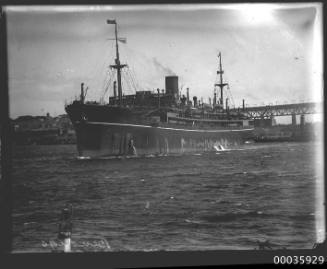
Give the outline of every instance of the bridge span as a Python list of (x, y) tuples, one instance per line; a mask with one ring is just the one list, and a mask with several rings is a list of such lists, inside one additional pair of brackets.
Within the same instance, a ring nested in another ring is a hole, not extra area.
[(272, 118), (276, 116), (290, 116), (295, 117), (296, 115), (315, 114), (323, 113), (323, 103), (307, 102), (305, 103), (286, 104), (278, 105), (270, 105), (262, 106), (248, 107), (244, 106), (243, 108), (230, 108), (230, 112), (239, 112), (241, 111), (251, 118), (256, 119), (263, 119)]

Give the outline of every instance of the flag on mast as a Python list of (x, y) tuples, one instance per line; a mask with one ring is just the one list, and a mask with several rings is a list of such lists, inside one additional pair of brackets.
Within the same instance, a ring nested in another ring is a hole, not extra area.
[(116, 24), (116, 20), (109, 20), (108, 18), (107, 23), (108, 24)]
[(127, 39), (125, 38), (118, 38), (118, 42), (119, 41), (126, 44), (127, 43)]
[[(125, 38), (118, 38), (118, 42), (119, 41), (126, 44), (127, 43), (127, 39)], [(105, 40), (117, 40), (114, 38), (108, 38)]]

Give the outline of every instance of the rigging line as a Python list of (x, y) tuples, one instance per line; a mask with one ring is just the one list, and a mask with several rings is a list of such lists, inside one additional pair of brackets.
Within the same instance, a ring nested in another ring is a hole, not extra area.
[(133, 83), (133, 87), (135, 92), (139, 89), (141, 88), (137, 79), (136, 73), (135, 72), (133, 68), (131, 68), (133, 67), (129, 68), (130, 72), (130, 75)]
[[(113, 58), (112, 55), (113, 57), (114, 49), (114, 42), (110, 42), (111, 46), (110, 50), (110, 54), (108, 55), (107, 56), (108, 52), (106, 53), (104, 57), (105, 61), (109, 61), (108, 60)], [(105, 78), (108, 78), (109, 75), (109, 79), (112, 74), (112, 70), (113, 71), (110, 67), (110, 64), (107, 62), (104, 63), (107, 65), (107, 68), (104, 70), (108, 70), (105, 73)], [(105, 82), (107, 80), (104, 80), (104, 84)], [(104, 69), (104, 68), (105, 67), (101, 68)]]
[(138, 82), (137, 80), (133, 74), (132, 72), (132, 76), (131, 74), (132, 78), (135, 92), (139, 89), (140, 89), (140, 85), (139, 87)]
[(125, 79), (124, 78), (122, 82), (124, 90), (124, 95), (129, 95), (129, 92), (128, 87), (129, 89), (128, 81)]
[(122, 93), (124, 94), (126, 91), (125, 79), (124, 72), (125, 72), (123, 68), (121, 71), (121, 79)]
[[(104, 99), (108, 99), (106, 98), (106, 94), (107, 94), (109, 87), (110, 84), (109, 83), (106, 85), (106, 88), (101, 98), (104, 100)], [(108, 98), (109, 99), (109, 98)]]
[(134, 89), (133, 81), (131, 76), (130, 71), (128, 68), (126, 71), (126, 77), (128, 81), (130, 89)]
[(112, 76), (113, 78), (112, 73), (114, 72), (110, 72), (110, 73), (107, 80), (106, 79), (105, 84), (103, 88), (104, 88), (104, 91), (102, 95), (102, 98), (104, 98), (108, 91), (112, 81)]
[(128, 76), (126, 74), (126, 70), (123, 70), (122, 75), (123, 73), (123, 80), (125, 93), (127, 91), (128, 93), (128, 90), (129, 89), (126, 89), (130, 87), (128, 79)]
[[(125, 63), (127, 62), (124, 56), (125, 54), (124, 50), (124, 46), (120, 46), (120, 57), (121, 63)], [(125, 68), (122, 68), (121, 70), (122, 78), (124, 79), (123, 75), (125, 72)]]
[(100, 88), (104, 89), (106, 83), (109, 78), (108, 77), (109, 72), (106, 72), (107, 76), (104, 76), (102, 83), (102, 87)]
[(130, 75), (133, 85), (133, 87), (132, 87), (136, 93), (138, 86), (137, 88), (137, 84), (138, 84), (136, 79), (135, 78), (134, 73), (134, 69), (131, 67), (134, 66), (133, 60), (132, 62), (133, 57), (130, 56), (130, 51), (127, 47), (123, 49), (125, 53), (128, 58), (129, 60), (130, 58), (130, 63), (128, 69), (130, 73), (127, 73)]
[(135, 81), (132, 75), (131, 70), (127, 70), (129, 71), (129, 78), (131, 82), (131, 88), (134, 94), (135, 94), (137, 90), (136, 86)]
[(135, 89), (136, 91), (139, 87), (140, 89), (139, 83), (133, 70), (132, 72), (132, 76), (135, 87)]
[(102, 94), (100, 96), (100, 100), (103, 100), (106, 92), (106, 89), (104, 89), (103, 91), (102, 89)]
[[(104, 56), (100, 54), (98, 58), (96, 59), (96, 63), (94, 68), (93, 69), (92, 73), (88, 81), (89, 83), (94, 81), (97, 78), (99, 71), (102, 70), (104, 67), (106, 57), (102, 58), (103, 60), (104, 58), (103, 63), (101, 60), (100, 62), (100, 57), (102, 57)], [(105, 56), (109, 53), (108, 50), (105, 50), (106, 42), (104, 42), (103, 44), (103, 48), (102, 50), (102, 46), (100, 51), (105, 51)], [(101, 65), (99, 63), (101, 62), (102, 64), (102, 66), (100, 70), (100, 67)]]
[(125, 93), (127, 91), (128, 93), (128, 89), (126, 89), (130, 87), (127, 74), (127, 71), (124, 69), (122, 72), (124, 84), (125, 88), (124, 86)]
[[(109, 64), (107, 62), (109, 58), (111, 58), (112, 53), (113, 49), (113, 45), (111, 42), (111, 49), (109, 50), (105, 50), (105, 53), (103, 57), (103, 61), (101, 67), (102, 68), (99, 68), (100, 64), (98, 67), (97, 72), (94, 77), (92, 81), (95, 81), (100, 79), (100, 76), (105, 76), (105, 80), (106, 79), (108, 71), (107, 71), (109, 67), (107, 68), (105, 68), (105, 65)], [(102, 85), (102, 89), (104, 86), (104, 82)], [(110, 57), (107, 56), (110, 55)], [(106, 74), (103, 74), (104, 73)]]
[[(100, 70), (98, 71), (102, 72), (101, 71), (103, 72), (102, 70), (106, 70), (110, 69), (109, 65), (108, 60), (112, 58), (113, 52), (113, 45), (111, 42), (111, 48), (109, 53), (108, 50), (106, 52), (103, 58), (104, 60), (104, 61)], [(107, 68), (105, 68), (105, 65), (107, 65)], [(106, 71), (105, 71), (106, 74), (108, 72)]]
[(131, 70), (133, 78), (135, 81), (136, 87), (140, 89), (141, 88), (139, 84), (139, 82), (136, 75), (135, 71), (132, 69)]
[(131, 87), (131, 90), (133, 94), (135, 91), (135, 86), (133, 80), (131, 76), (129, 76), (128, 79), (130, 83)]
[(112, 70), (111, 70), (108, 68), (106, 72), (104, 73), (106, 73), (103, 80), (102, 89), (105, 88), (106, 85), (111, 76)]
[[(130, 89), (129, 81), (128, 81), (126, 76), (124, 74), (124, 77), (122, 83), (123, 83), (124, 95), (128, 95), (130, 94), (129, 87)], [(125, 71), (124, 72), (125, 74)]]
[(128, 68), (126, 71), (124, 71), (126, 74), (125, 78), (127, 85), (128, 83), (129, 93), (133, 94), (133, 92), (131, 90), (133, 87), (131, 79)]
[(106, 86), (106, 92), (109, 90), (110, 86), (110, 84), (111, 86), (114, 79), (114, 72), (112, 69)]
[(107, 90), (108, 85), (111, 80), (111, 76), (110, 75), (105, 79), (103, 87), (105, 93)]
[(106, 94), (108, 85), (109, 79), (106, 79), (103, 83), (101, 94), (101, 98), (103, 98), (105, 95)]
[(109, 91), (109, 88), (111, 84), (111, 80), (109, 80), (106, 86), (105, 91), (103, 95), (105, 97)]
[[(122, 47), (122, 55), (124, 55), (129, 59), (129, 63), (130, 63), (125, 71), (128, 71), (123, 73), (126, 74), (128, 80), (124, 81), (129, 84), (129, 90), (133, 90), (131, 91), (132, 95), (134, 93), (137, 91), (137, 84), (132, 72), (133, 70), (133, 69), (129, 67), (134, 65), (133, 64), (132, 60), (134, 58), (130, 56), (130, 51), (127, 47), (123, 46)], [(123, 60), (126, 58), (123, 56)], [(134, 89), (134, 92), (133, 91)]]
[(137, 88), (135, 80), (131, 71), (130, 69), (129, 71), (130, 79), (132, 84), (132, 88), (133, 88), (135, 94), (137, 92)]
[(233, 102), (231, 102), (234, 107), (235, 107), (235, 104), (233, 96), (231, 91), (229, 85), (227, 85), (228, 92), (231, 98), (231, 101)]
[(132, 85), (132, 87), (135, 93), (137, 91), (136, 84), (132, 74), (130, 70), (129, 76), (130, 74), (130, 78)]
[(89, 82), (93, 84), (92, 86), (94, 87), (97, 92), (100, 91), (100, 93), (103, 89), (104, 83), (106, 79), (107, 76), (105, 75), (103, 80), (101, 84), (100, 79), (101, 78), (97, 79), (95, 78)]
[(131, 76), (133, 83), (135, 91), (136, 92), (138, 88), (140, 88), (138, 85), (138, 83), (135, 77), (134, 72), (133, 70), (130, 70), (131, 74)]

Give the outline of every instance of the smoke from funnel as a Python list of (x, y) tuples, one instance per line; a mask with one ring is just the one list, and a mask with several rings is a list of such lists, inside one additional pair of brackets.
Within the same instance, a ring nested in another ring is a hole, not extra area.
[(167, 76), (176, 76), (176, 74), (169, 68), (164, 66), (155, 58), (152, 59), (155, 66), (158, 71), (165, 74)]

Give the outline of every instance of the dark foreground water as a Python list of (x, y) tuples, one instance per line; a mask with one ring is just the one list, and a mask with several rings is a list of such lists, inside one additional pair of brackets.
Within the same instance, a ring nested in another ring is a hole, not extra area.
[(36, 146), (14, 147), (13, 172), (14, 204), (13, 223), (14, 221), (13, 251), (52, 251), (59, 248), (57, 239), (58, 221), (61, 211), (68, 202), (74, 207), (73, 222), (72, 251), (201, 250), (226, 249), (255, 249), (258, 241), (268, 240), (278, 248), (311, 248), (316, 241), (315, 224), (315, 184), (316, 178), (314, 158), (316, 143), (278, 143), (276, 144), (258, 144), (246, 145), (241, 149), (207, 154), (186, 156), (169, 156), (128, 159), (84, 160), (76, 160), (76, 150), (74, 145)]

